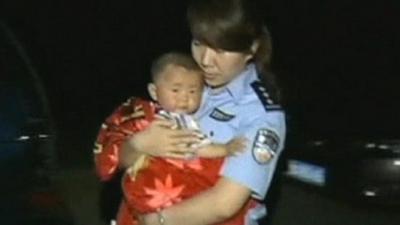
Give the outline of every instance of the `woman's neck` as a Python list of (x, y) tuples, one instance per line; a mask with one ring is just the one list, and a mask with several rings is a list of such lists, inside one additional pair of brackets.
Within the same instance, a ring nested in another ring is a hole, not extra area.
[(218, 94), (222, 92), (225, 88), (227, 85), (228, 84), (221, 84), (223, 85), (213, 86), (209, 86), (210, 90), (211, 93), (214, 94)]

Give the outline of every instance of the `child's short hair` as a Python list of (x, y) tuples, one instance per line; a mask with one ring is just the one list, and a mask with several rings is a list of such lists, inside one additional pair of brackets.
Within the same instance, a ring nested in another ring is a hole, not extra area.
[(191, 56), (191, 55), (179, 52), (171, 52), (160, 55), (155, 61), (153, 61), (151, 68), (151, 77), (153, 82), (157, 79), (160, 73), (162, 73), (168, 65), (174, 65), (182, 67), (188, 70), (194, 71), (203, 72), (196, 62), (195, 61)]

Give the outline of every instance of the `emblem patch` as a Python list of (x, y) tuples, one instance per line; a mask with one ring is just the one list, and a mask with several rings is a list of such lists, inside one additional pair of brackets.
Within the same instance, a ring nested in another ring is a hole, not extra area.
[(257, 163), (262, 164), (268, 163), (270, 159), (274, 157), (279, 146), (280, 141), (279, 137), (276, 133), (271, 130), (267, 129), (259, 129), (256, 136), (255, 140), (253, 144), (252, 153), (253, 157)]
[(215, 109), (211, 112), (210, 117), (216, 120), (225, 122), (228, 121), (229, 121), (235, 117), (235, 115), (232, 115), (225, 112), (217, 108), (213, 108)]

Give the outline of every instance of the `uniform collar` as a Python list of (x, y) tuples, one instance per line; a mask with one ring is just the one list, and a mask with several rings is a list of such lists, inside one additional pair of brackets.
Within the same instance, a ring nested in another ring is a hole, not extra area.
[(227, 85), (223, 88), (217, 91), (214, 91), (210, 88), (208, 88), (208, 94), (212, 96), (219, 96), (223, 94), (226, 94), (233, 98), (234, 101), (237, 102), (240, 100), (245, 93), (247, 87), (249, 87), (250, 83), (258, 79), (256, 69), (254, 64), (250, 64), (246, 66), (245, 70)]

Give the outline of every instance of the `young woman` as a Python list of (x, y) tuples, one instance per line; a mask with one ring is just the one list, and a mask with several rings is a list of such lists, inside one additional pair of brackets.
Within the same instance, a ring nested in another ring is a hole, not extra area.
[[(205, 81), (208, 86), (204, 92), (203, 103), (197, 114), (201, 128), (213, 141), (223, 143), (237, 136), (244, 136), (248, 140), (244, 153), (226, 158), (218, 170), (214, 170), (220, 177), (215, 186), (192, 197), (155, 213), (142, 215), (140, 224), (151, 225), (192, 225), (216, 224), (231, 218), (245, 206), (247, 211), (242, 224), (257, 224), (257, 219), (265, 215), (265, 207), (260, 203), (248, 206), (249, 199), (258, 201), (264, 198), (270, 185), (279, 156), (283, 148), (286, 130), (284, 113), (279, 104), (279, 91), (272, 73), (268, 72), (272, 48), (270, 36), (263, 22), (263, 17), (258, 12), (254, 1), (238, 0), (197, 0), (190, 3), (188, 10), (188, 20), (193, 38), (192, 45), (192, 55), (203, 71)], [(146, 129), (126, 139), (114, 153), (113, 162), (123, 165), (130, 165), (132, 156), (136, 151), (156, 156), (173, 157), (181, 157), (194, 150), (185, 146), (196, 141), (196, 136), (187, 131), (169, 129), (170, 123), (161, 119), (155, 121)], [(129, 211), (122, 207), (118, 218), (129, 218)]]

